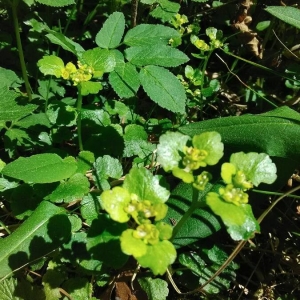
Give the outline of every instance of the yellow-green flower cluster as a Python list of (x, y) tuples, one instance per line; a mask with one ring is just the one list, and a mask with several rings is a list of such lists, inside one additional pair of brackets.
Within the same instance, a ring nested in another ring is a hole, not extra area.
[(159, 238), (160, 234), (159, 230), (157, 229), (155, 225), (151, 224), (141, 224), (143, 225), (139, 225), (132, 233), (134, 238), (144, 240), (142, 241), (146, 244), (152, 244), (150, 245), (156, 244), (159, 242)]
[(63, 79), (68, 80), (72, 80), (74, 86), (78, 85), (80, 82), (84, 82), (88, 81), (92, 78), (94, 73), (94, 69), (90, 66), (83, 64), (79, 61), (77, 62), (78, 68), (71, 62), (67, 63), (65, 67), (61, 69), (61, 75)]
[(219, 189), (219, 193), (223, 200), (234, 204), (238, 206), (242, 204), (244, 204), (248, 203), (248, 194), (246, 193), (240, 188), (235, 187), (233, 184), (227, 184), (225, 188), (221, 188)]
[(155, 222), (164, 218), (167, 212), (167, 207), (168, 206), (163, 203), (153, 203), (149, 200), (145, 200), (139, 201), (137, 196), (134, 194), (132, 194), (130, 203), (124, 208), (125, 212), (129, 214), (135, 220), (137, 224), (144, 224), (151, 223), (150, 218), (154, 218)]
[(204, 150), (195, 148), (193, 147), (185, 147), (184, 152), (185, 152), (185, 156), (183, 159), (183, 166), (184, 164), (186, 170), (189, 171), (197, 170), (198, 169), (202, 166), (202, 167), (206, 166), (206, 163), (204, 161), (208, 154), (208, 152)]

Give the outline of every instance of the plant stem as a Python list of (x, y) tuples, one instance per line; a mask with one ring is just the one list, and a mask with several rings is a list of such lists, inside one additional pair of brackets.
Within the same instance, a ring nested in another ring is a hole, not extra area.
[(19, 56), (22, 74), (22, 75), (25, 85), (26, 92), (29, 100), (30, 102), (32, 99), (31, 89), (27, 73), (26, 66), (23, 52), (21, 39), (20, 36), (19, 26), (17, 14), (17, 8), (19, 0), (13, 0), (12, 5), (12, 10), (13, 20), (16, 38), (17, 45)]
[(77, 107), (77, 131), (79, 147), (80, 151), (83, 151), (82, 135), (81, 130), (81, 117), (82, 101), (81, 84), (78, 84), (78, 90)]
[(138, 4), (139, 0), (131, 0), (131, 26), (133, 29), (136, 25), (137, 14), (138, 8)]
[(193, 213), (199, 206), (198, 198), (199, 196), (199, 192), (197, 189), (193, 188), (193, 193), (191, 206), (189, 208), (184, 214), (179, 221), (175, 226), (173, 229), (172, 239), (171, 237), (170, 241), (171, 241), (175, 238), (178, 233), (183, 225), (186, 221)]

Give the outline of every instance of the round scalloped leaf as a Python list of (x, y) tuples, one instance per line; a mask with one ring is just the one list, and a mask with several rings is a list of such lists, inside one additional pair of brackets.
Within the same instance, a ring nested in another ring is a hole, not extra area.
[(130, 229), (126, 229), (122, 234), (120, 238), (121, 244), (121, 248), (124, 253), (128, 255), (133, 255), (135, 258), (143, 256), (147, 251), (147, 247), (145, 243), (140, 239), (133, 237), (133, 234), (134, 230)]
[(147, 294), (149, 300), (166, 300), (169, 293), (168, 284), (166, 281), (159, 278), (153, 279), (149, 277), (137, 279), (141, 287)]
[(57, 77), (57, 78), (61, 77), (61, 72), (64, 67), (64, 63), (62, 59), (54, 55), (49, 55), (51, 56), (45, 56), (41, 59), (37, 63), (41, 72), (45, 75), (53, 75)]
[(220, 159), (221, 159), (223, 155), (224, 145), (221, 141), (221, 136), (219, 133), (215, 132), (204, 132), (203, 134), (197, 135), (194, 136), (192, 142), (193, 140), (193, 146), (201, 150), (204, 150), (208, 152), (208, 156), (205, 158), (204, 162), (209, 165), (213, 165), (217, 164)]
[(221, 176), (223, 180), (226, 184), (228, 184), (232, 183), (232, 177), (235, 173), (236, 175), (236, 169), (235, 165), (234, 165), (230, 163), (223, 163), (221, 169)]
[(248, 153), (241, 152), (235, 153), (231, 155), (230, 159), (230, 163), (236, 166), (237, 169), (242, 170), (245, 174), (248, 180), (252, 182), (256, 186), (263, 182), (263, 183), (272, 184), (276, 180), (277, 176), (276, 174), (277, 170), (276, 165), (272, 161), (268, 155), (264, 153), (258, 153), (252, 152)]
[(187, 142), (190, 138), (186, 135), (184, 135), (178, 132), (168, 132), (160, 137), (159, 142), (157, 149), (157, 161), (161, 164), (165, 171), (170, 171), (177, 167), (182, 158), (181, 153), (183, 153), (185, 147)]
[(129, 193), (134, 194), (138, 196), (140, 200), (148, 200), (154, 203), (163, 203), (167, 201), (170, 195), (170, 191), (160, 185), (160, 180), (158, 176), (153, 176), (151, 172), (144, 168), (139, 168), (135, 167), (130, 170), (124, 181), (123, 187), (128, 190)]
[(226, 202), (221, 199), (217, 193), (211, 192), (206, 195), (206, 203), (216, 215), (220, 216), (223, 222), (227, 228), (227, 230), (233, 240), (245, 240), (252, 237), (254, 233), (261, 231), (259, 225), (252, 212), (251, 206), (247, 204), (243, 204), (239, 206)]
[(127, 190), (121, 187), (115, 187), (111, 190), (108, 190), (103, 192), (100, 197), (101, 202), (103, 209), (105, 209), (109, 214), (112, 219), (118, 222), (122, 223), (127, 222), (130, 218), (130, 216), (125, 212), (124, 208), (128, 205), (131, 200), (130, 195)]
[(147, 245), (147, 250), (146, 254), (142, 256), (137, 258), (138, 263), (143, 267), (148, 268), (150, 268), (154, 275), (163, 275), (166, 271), (169, 265), (170, 265), (175, 261), (176, 257), (176, 251), (174, 245), (170, 242), (166, 240), (162, 241), (161, 241), (154, 245)]
[(171, 238), (172, 237), (173, 227), (168, 224), (164, 222), (157, 222), (159, 223), (155, 224), (156, 227), (159, 232), (159, 238), (162, 240), (167, 240)]

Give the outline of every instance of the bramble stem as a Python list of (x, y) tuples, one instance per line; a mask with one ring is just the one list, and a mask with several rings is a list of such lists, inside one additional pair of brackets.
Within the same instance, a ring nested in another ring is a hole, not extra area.
[(78, 84), (78, 90), (77, 107), (77, 131), (79, 147), (80, 151), (83, 151), (82, 135), (81, 130), (81, 117), (82, 101), (81, 84)]
[(21, 39), (20, 36), (19, 26), (17, 14), (17, 8), (19, 0), (13, 0), (12, 5), (12, 10), (13, 20), (16, 38), (17, 45), (19, 56), (22, 74), (22, 75), (25, 85), (26, 92), (30, 102), (32, 99), (31, 89), (27, 74), (26, 66), (23, 52)]

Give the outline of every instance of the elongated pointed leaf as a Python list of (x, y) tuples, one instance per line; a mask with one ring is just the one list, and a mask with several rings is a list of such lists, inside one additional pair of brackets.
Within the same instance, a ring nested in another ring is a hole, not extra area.
[(48, 6), (55, 7), (60, 7), (67, 6), (73, 4), (75, 4), (74, 0), (34, 0), (37, 2)]
[(141, 70), (140, 75), (140, 80), (143, 87), (145, 91), (152, 100), (162, 107), (173, 112), (184, 113), (185, 109), (185, 105), (186, 97), (185, 91), (183, 87), (177, 78), (172, 73), (165, 69), (161, 67), (155, 66), (147, 66)]
[(125, 50), (125, 54), (128, 61), (129, 61), (133, 64), (138, 66), (155, 65), (166, 67), (175, 67), (187, 62), (189, 59), (184, 53), (177, 49), (170, 46), (160, 45), (150, 45), (144, 46), (132, 47)]
[(69, 157), (64, 160), (56, 154), (48, 153), (44, 154), (37, 154), (27, 158), (21, 157), (11, 163), (7, 164), (2, 170), (2, 174), (17, 179), (25, 181), (23, 182), (42, 183), (48, 183), (55, 182), (71, 177), (75, 172), (77, 168), (77, 163), (73, 157)]
[(40, 204), (32, 215), (14, 232), (9, 236), (1, 240), (0, 241), (0, 279), (3, 279), (14, 271), (54, 250), (63, 243), (67, 243), (70, 237), (71, 229), (71, 225), (66, 214), (64, 209), (56, 206), (46, 201), (45, 201)]
[(294, 137), (300, 136), (300, 114), (287, 107), (281, 107), (267, 113), (258, 115), (247, 115), (236, 117), (228, 117), (209, 120), (196, 123), (192, 123), (186, 126), (181, 127), (180, 131), (191, 136), (207, 131), (216, 131), (220, 133), (226, 149), (230, 146), (231, 150), (237, 151), (258, 152), (264, 152), (271, 156), (286, 158), (295, 160), (299, 160), (300, 152), (300, 139)]
[(146, 24), (142, 24), (133, 28), (128, 31), (124, 38), (124, 43), (129, 46), (150, 46), (154, 44), (158, 45), (159, 44), (167, 45), (171, 39), (180, 39), (180, 33), (174, 29), (166, 26), (160, 25)]
[(300, 29), (300, 11), (298, 8), (289, 6), (270, 6), (266, 8), (266, 11), (283, 21), (299, 29)]
[(119, 12), (115, 12), (111, 15), (110, 15), (103, 25), (102, 29), (100, 30), (96, 36), (96, 43), (99, 47), (103, 48), (110, 49), (114, 48), (118, 46), (122, 38), (124, 32), (125, 26), (125, 19), (123, 13)]

